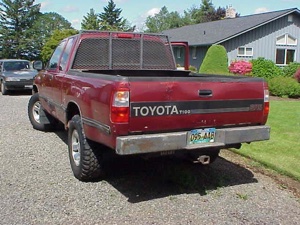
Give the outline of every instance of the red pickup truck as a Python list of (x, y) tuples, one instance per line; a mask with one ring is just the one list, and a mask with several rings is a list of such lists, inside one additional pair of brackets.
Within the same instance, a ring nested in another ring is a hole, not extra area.
[(232, 76), (197, 74), (191, 73), (187, 70), (177, 70), (171, 44), (167, 36), (138, 33), (84, 31), (77, 35), (66, 38), (58, 45), (46, 67), (42, 67), (40, 62), (34, 62), (35, 67), (39, 72), (34, 81), (33, 93), (28, 105), (28, 115), (33, 128), (44, 131), (51, 129), (60, 121), (68, 132), (68, 145), (71, 168), (76, 178), (83, 181), (91, 180), (103, 176), (103, 162), (105, 158), (103, 152), (108, 149), (119, 155), (128, 155), (137, 154), (147, 156), (157, 155), (182, 154), (191, 156), (193, 160), (208, 164), (215, 160), (222, 148), (240, 148), (241, 144), (270, 139), (270, 128), (266, 125), (269, 109), (269, 95), (267, 83), (263, 79), (243, 76)]

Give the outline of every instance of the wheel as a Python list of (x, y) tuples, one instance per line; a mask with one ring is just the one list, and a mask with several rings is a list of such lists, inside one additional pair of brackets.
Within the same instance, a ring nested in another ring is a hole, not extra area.
[(102, 178), (104, 176), (103, 165), (102, 166), (103, 160), (103, 155), (98, 148), (97, 144), (87, 139), (85, 136), (83, 129), (81, 118), (79, 115), (75, 115), (69, 123), (68, 137), (68, 141), (69, 157), (72, 170), (74, 175), (78, 180), (85, 181), (91, 181)]
[[(54, 129), (56, 124), (54, 118), (42, 109), (41, 103), (39, 99), (39, 95), (38, 93), (34, 93), (36, 94), (32, 95), (29, 101), (28, 106), (28, 116), (31, 123), (34, 129), (42, 131), (47, 131), (52, 130)], [(42, 120), (42, 117), (44, 117), (44, 120)]]
[(1, 85), (1, 91), (2, 95), (6, 95), (7, 93), (6, 86), (4, 82), (2, 80)]

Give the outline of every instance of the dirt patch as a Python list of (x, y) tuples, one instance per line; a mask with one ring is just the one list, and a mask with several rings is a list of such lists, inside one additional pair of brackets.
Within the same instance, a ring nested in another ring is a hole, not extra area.
[(300, 98), (285, 98), (274, 96), (270, 96), (270, 101), (274, 101), (272, 100), (279, 101), (300, 101)]
[(253, 162), (253, 160), (244, 157), (232, 152), (229, 150), (222, 150), (220, 156), (240, 166), (248, 169), (254, 172), (263, 174), (270, 177), (277, 182), (280, 188), (290, 190), (296, 197), (300, 198), (300, 182), (295, 180), (291, 178), (280, 174), (274, 171), (275, 170), (268, 169), (262, 166), (255, 166)]

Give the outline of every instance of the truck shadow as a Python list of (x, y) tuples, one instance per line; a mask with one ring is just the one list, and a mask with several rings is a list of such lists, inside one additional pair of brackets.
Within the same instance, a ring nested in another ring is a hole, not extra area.
[[(197, 193), (203, 196), (211, 192), (220, 188), (244, 184), (251, 183), (258, 183), (257, 179), (254, 178), (254, 174), (250, 170), (219, 157), (213, 164), (204, 166), (200, 164), (194, 164), (182, 158), (170, 156), (146, 159), (134, 156), (124, 156), (122, 157), (112, 157), (107, 159), (105, 167), (106, 177), (103, 181), (94, 181), (99, 182), (106, 181), (122, 194), (128, 198), (128, 202), (135, 203), (161, 198), (168, 197), (172, 198), (177, 195), (186, 194), (193, 194)], [(67, 144), (67, 132), (56, 132), (57, 135)]]
[(128, 198), (128, 202), (135, 203), (165, 197), (170, 197), (182, 194), (188, 194), (197, 193), (201, 195), (207, 195), (208, 193), (223, 187), (233, 186), (242, 184), (253, 183), (258, 183), (252, 172), (231, 162), (219, 157), (214, 163), (208, 166), (204, 166), (199, 164), (193, 164), (181, 158), (170, 157), (158, 158), (154, 158), (146, 160), (136, 157), (131, 157), (115, 160), (110, 164), (110, 169), (106, 181), (109, 183), (121, 193)]

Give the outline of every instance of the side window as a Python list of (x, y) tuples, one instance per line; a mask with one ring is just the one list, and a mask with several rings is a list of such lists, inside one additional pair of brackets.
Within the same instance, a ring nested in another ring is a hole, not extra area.
[(0, 62), (0, 71), (2, 71), (2, 62)]
[(65, 40), (61, 42), (55, 50), (50, 60), (48, 65), (48, 69), (56, 69), (58, 65), (61, 54), (65, 45), (66, 41)]
[(65, 48), (63, 53), (62, 56), (60, 63), (59, 70), (65, 70), (66, 65), (68, 61), (68, 57), (69, 57), (71, 50), (72, 47), (74, 42), (74, 38), (70, 38), (72, 39), (69, 39), (67, 43), (66, 48)]

